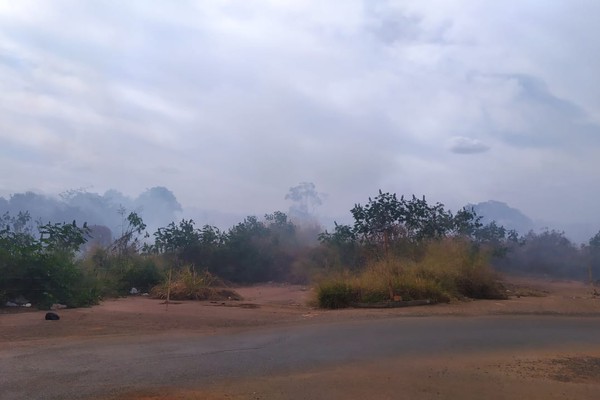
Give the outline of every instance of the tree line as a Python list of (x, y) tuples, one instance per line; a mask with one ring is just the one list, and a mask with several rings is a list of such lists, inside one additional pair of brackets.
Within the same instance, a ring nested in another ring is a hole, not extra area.
[[(474, 210), (465, 208), (453, 213), (441, 203), (430, 204), (424, 197), (406, 197), (381, 191), (364, 204), (356, 204), (350, 211), (354, 221), (352, 225), (336, 224), (332, 231), (322, 231), (318, 225), (294, 223), (284, 212), (276, 211), (261, 218), (252, 215), (225, 231), (210, 225), (196, 226), (193, 220), (182, 219), (159, 228), (151, 235), (146, 233), (147, 225), (135, 211), (124, 214), (121, 235), (106, 245), (87, 246), (84, 254), (80, 251), (85, 242), (94, 239), (92, 230), (86, 224), (62, 223), (34, 224), (27, 212), (6, 213), (0, 219), (0, 305), (21, 296), (41, 307), (48, 307), (56, 302), (74, 306), (92, 304), (101, 298), (125, 294), (133, 287), (145, 292), (165, 279), (167, 270), (189, 269), (208, 272), (232, 284), (272, 281), (308, 283), (315, 278), (345, 271), (362, 271), (375, 263), (392, 259), (402, 263), (415, 263), (431, 258), (432, 243), (458, 239), (465, 259), (484, 259), (499, 271), (544, 275), (563, 278), (600, 279), (600, 231), (584, 246), (575, 246), (561, 232), (549, 231), (520, 235), (492, 222), (484, 226)], [(443, 257), (435, 262), (444, 263)]]

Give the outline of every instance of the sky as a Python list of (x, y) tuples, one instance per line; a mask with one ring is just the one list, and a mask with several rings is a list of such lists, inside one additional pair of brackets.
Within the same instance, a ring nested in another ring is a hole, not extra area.
[(595, 0), (513, 0), (507, 1), (449, 0), (430, 1), (338, 0), (141, 1), (0, 0), (0, 197), (29, 190), (51, 195), (79, 187), (100, 193), (113, 188), (133, 197), (155, 185), (170, 188), (183, 206), (247, 214), (286, 210), (286, 192), (301, 182), (312, 182), (325, 199), (317, 212), (322, 215), (345, 215), (355, 203), (364, 203), (379, 190), (425, 197), (453, 209), (491, 199), (505, 202), (537, 220), (600, 225), (600, 103), (599, 2)]

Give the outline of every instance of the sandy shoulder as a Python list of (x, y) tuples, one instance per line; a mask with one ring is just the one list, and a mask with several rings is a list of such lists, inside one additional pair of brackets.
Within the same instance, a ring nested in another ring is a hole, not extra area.
[(85, 338), (104, 336), (132, 336), (182, 333), (207, 334), (289, 324), (317, 323), (337, 320), (383, 318), (402, 316), (474, 316), (508, 314), (519, 315), (536, 314), (551, 315), (600, 316), (600, 299), (589, 286), (578, 282), (521, 279), (511, 278), (509, 300), (485, 300), (457, 301), (447, 304), (391, 309), (361, 309), (323, 310), (311, 307), (315, 296), (312, 290), (306, 286), (272, 284), (235, 288), (245, 298), (241, 301), (230, 300), (221, 302), (197, 301), (179, 301), (166, 305), (163, 301), (140, 296), (107, 300), (96, 306), (88, 308), (60, 310), (61, 321), (45, 321), (43, 311), (0, 314), (0, 345), (10, 343), (22, 343), (31, 341)]
[[(445, 316), (542, 315), (600, 317), (600, 300), (591, 287), (580, 283), (510, 278), (510, 299), (504, 301), (480, 300), (399, 309), (372, 309), (320, 310), (309, 306), (315, 294), (307, 287), (288, 285), (262, 285), (235, 289), (244, 297), (244, 301), (204, 302), (176, 302), (166, 306), (163, 301), (140, 297), (107, 300), (95, 308), (60, 310), (61, 321), (44, 321), (44, 312), (31, 312), (0, 314), (0, 350), (23, 346), (33, 347), (75, 340), (137, 340), (146, 337), (152, 340), (163, 335), (204, 335), (296, 324), (315, 324), (355, 319), (359, 320), (408, 316)], [(527, 352), (493, 352), (386, 359), (373, 362), (304, 370), (233, 382), (219, 382), (203, 387), (165, 387), (110, 395), (96, 399), (111, 400), (135, 399), (140, 400), (307, 399), (482, 399), (596, 399), (600, 389), (600, 349), (569, 347)]]

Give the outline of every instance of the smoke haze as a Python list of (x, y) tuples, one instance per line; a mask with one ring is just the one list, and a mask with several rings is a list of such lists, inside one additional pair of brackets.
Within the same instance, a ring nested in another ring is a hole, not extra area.
[[(363, 202), (380, 189), (401, 194), (422, 194), (455, 210), (492, 199), (515, 207), (539, 226), (592, 233), (600, 227), (598, 171), (600, 167), (600, 86), (594, 84), (600, 63), (597, 50), (599, 1), (438, 2), (377, 0), (274, 2), (133, 1), (122, 2), (54, 0), (0, 2), (0, 197), (0, 205), (12, 209), (10, 194), (25, 197), (13, 201), (36, 208), (44, 218), (85, 219), (119, 229), (115, 207), (145, 208), (144, 221), (155, 227), (187, 210), (212, 224), (230, 225), (247, 214), (259, 215), (291, 207), (284, 195), (298, 182), (313, 182), (325, 196), (315, 212), (328, 221), (346, 217), (355, 202)], [(56, 195), (74, 187), (90, 191), (58, 203)], [(166, 192), (146, 193), (148, 188), (167, 187), (177, 194), (176, 202)]]

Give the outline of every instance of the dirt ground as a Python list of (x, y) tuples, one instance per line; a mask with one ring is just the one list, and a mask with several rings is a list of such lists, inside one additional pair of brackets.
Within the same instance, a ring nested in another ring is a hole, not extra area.
[[(578, 282), (509, 278), (509, 300), (456, 301), (452, 303), (407, 308), (326, 310), (313, 308), (314, 294), (309, 287), (274, 284), (235, 288), (244, 300), (211, 302), (177, 301), (167, 305), (162, 301), (140, 296), (109, 300), (90, 308), (60, 310), (61, 323), (45, 321), (43, 311), (0, 312), (0, 349), (6, 346), (40, 346), (55, 341), (104, 337), (190, 334), (207, 335), (264, 327), (324, 322), (335, 320), (386, 318), (393, 316), (474, 316), (507, 314), (568, 315), (575, 317), (600, 317), (600, 299), (597, 290)], [(169, 389), (144, 393), (130, 393), (117, 399), (213, 399), (348, 398), (346, 393), (352, 393), (352, 398), (369, 398), (374, 386), (378, 388), (377, 398), (465, 399), (474, 398), (511, 398), (515, 396), (532, 399), (596, 398), (600, 390), (600, 349), (583, 349), (569, 348), (547, 353), (534, 352), (527, 354), (467, 355), (450, 359), (443, 357), (420, 359), (408, 365), (397, 360), (383, 360), (373, 365), (349, 365), (333, 369), (270, 377), (202, 389)]]

